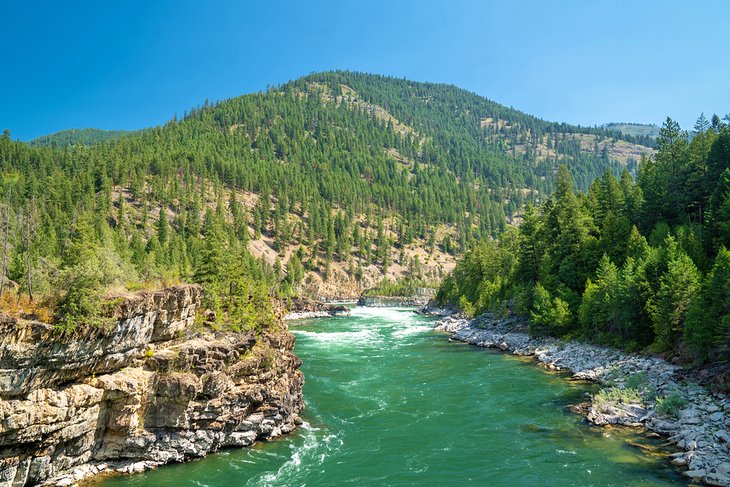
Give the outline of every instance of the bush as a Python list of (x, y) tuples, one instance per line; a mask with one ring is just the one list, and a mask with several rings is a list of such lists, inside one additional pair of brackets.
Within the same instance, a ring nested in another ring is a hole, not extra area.
[(621, 403), (625, 404), (638, 403), (642, 402), (642, 397), (639, 391), (635, 388), (625, 387), (627, 388), (610, 387), (610, 388), (603, 389), (593, 396), (593, 402), (596, 407), (600, 409), (609, 404), (616, 403)]
[(558, 297), (552, 298), (549, 293), (539, 282), (535, 287), (534, 292), (533, 310), (530, 314), (530, 325), (531, 331), (540, 334), (550, 334), (558, 336), (564, 335), (570, 328), (573, 321), (573, 317), (567, 302)]
[(472, 303), (464, 296), (461, 296), (459, 300), (459, 307), (464, 314), (469, 317), (474, 317), (476, 313), (476, 309)]
[(629, 376), (625, 383), (626, 387), (630, 389), (642, 390), (647, 388), (648, 382), (648, 375), (646, 371), (642, 371)]
[(114, 283), (122, 282), (123, 278), (130, 275), (130, 270), (125, 268), (120, 257), (111, 250), (91, 248), (84, 252), (84, 257), (61, 271), (56, 288), (66, 290), (60, 297), (56, 311), (56, 326), (65, 332), (73, 332), (80, 324), (99, 325), (103, 322), (107, 309), (103, 306), (102, 296), (107, 287)]
[(659, 415), (677, 417), (679, 413), (687, 403), (687, 400), (678, 393), (674, 391), (671, 395), (657, 398), (656, 405), (656, 410)]

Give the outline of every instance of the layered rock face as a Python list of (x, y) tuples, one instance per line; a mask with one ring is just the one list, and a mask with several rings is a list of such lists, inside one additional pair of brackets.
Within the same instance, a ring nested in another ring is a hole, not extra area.
[(427, 305), (435, 296), (436, 290), (432, 288), (423, 287), (416, 289), (414, 294), (410, 296), (389, 296), (361, 295), (358, 300), (357, 304), (361, 306), (376, 307), (410, 307), (415, 306), (422, 307)]
[(193, 323), (200, 301), (200, 289), (195, 286), (180, 286), (163, 291), (138, 294), (121, 300), (115, 314), (118, 318), (112, 327), (60, 337), (48, 324), (7, 320), (1, 326), (0, 357), (0, 486), (49, 485), (72, 485), (83, 478), (102, 471), (138, 471), (169, 462), (199, 457), (224, 447), (249, 446), (257, 440), (272, 438), (293, 430), (300, 421), (302, 377), (299, 360), (293, 353), (294, 338), (280, 318), (278, 327), (263, 334), (195, 331)]
[(286, 314), (284, 318), (288, 320), (342, 316), (350, 315), (350, 310), (346, 307), (342, 305), (333, 304), (306, 298), (299, 297), (292, 298)]
[(393, 296), (361, 296), (357, 303), (360, 306), (375, 307), (405, 307), (422, 306), (426, 305), (431, 298), (431, 296), (407, 296), (403, 297)]

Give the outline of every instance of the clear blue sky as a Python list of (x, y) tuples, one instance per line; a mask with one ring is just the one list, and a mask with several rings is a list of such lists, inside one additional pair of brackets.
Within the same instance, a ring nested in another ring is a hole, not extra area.
[(315, 71), (346, 68), (419, 80), (452, 83), (545, 119), (590, 125), (613, 121), (660, 122), (669, 115), (690, 127), (700, 112), (725, 114), (730, 111), (729, 64), (730, 1), (720, 0), (700, 2), (656, 1), (426, 1), (371, 0), (353, 1), (186, 1), (54, 1), (6, 0), (0, 6), (0, 44), (3, 50), (0, 73), (0, 127), (10, 128), (13, 136), (24, 140), (66, 128), (132, 129), (156, 125), (208, 99), (215, 100), (260, 90)]

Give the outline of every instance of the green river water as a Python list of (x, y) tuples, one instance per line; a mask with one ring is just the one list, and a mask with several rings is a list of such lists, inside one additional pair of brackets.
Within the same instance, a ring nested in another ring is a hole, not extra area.
[(566, 411), (567, 405), (581, 401), (590, 386), (570, 382), (563, 376), (545, 371), (524, 359), (449, 341), (442, 333), (431, 331), (431, 320), (406, 309), (357, 308), (350, 317), (301, 321), (289, 325), (297, 337), (296, 352), (304, 363), (306, 408), (303, 427), (291, 436), (245, 449), (226, 450), (195, 462), (168, 466), (136, 476), (111, 478), (101, 483), (103, 487), (177, 487), (188, 486), (235, 487), (247, 486), (414, 485), (454, 486), (471, 485), (508, 486), (648, 486), (685, 485), (680, 475), (670, 467), (665, 457), (650, 455), (630, 442), (652, 445), (649, 440), (628, 431), (590, 427), (580, 416)]

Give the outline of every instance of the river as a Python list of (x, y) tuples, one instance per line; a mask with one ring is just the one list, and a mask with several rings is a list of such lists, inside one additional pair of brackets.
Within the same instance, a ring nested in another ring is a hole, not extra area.
[(186, 486), (237, 487), (245, 486), (416, 485), (452, 486), (475, 485), (504, 486), (647, 486), (686, 485), (683, 479), (664, 459), (630, 443), (658, 446), (635, 432), (589, 427), (581, 417), (566, 410), (567, 405), (581, 401), (591, 385), (570, 382), (560, 375), (542, 370), (528, 360), (450, 341), (442, 334), (431, 330), (432, 319), (414, 314), (410, 309), (355, 308), (349, 317), (292, 322), (291, 327), (297, 338), (296, 352), (304, 363), (306, 409), (303, 428), (291, 436), (247, 449), (221, 451), (205, 459), (132, 476), (105, 480), (102, 487), (179, 487)]

